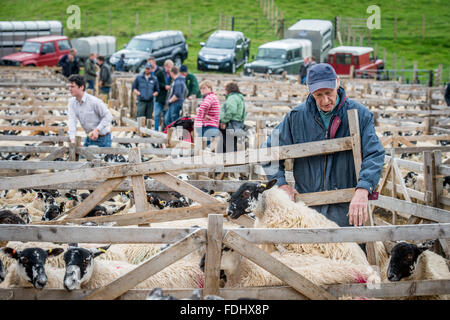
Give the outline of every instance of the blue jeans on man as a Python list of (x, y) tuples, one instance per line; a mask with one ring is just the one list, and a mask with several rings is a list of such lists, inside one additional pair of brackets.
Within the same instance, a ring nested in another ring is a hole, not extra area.
[(153, 99), (149, 100), (139, 100), (137, 103), (137, 117), (146, 117), (146, 119), (151, 119), (153, 114)]
[(87, 80), (85, 81), (89, 84), (88, 85), (87, 89), (91, 89), (94, 90), (94, 80)]
[(112, 143), (112, 137), (111, 133), (106, 134), (108, 135), (100, 136), (96, 139), (98, 140), (91, 140), (87, 135), (83, 146), (86, 147), (90, 146), (91, 145), (99, 147), (111, 147)]
[(110, 91), (111, 87), (101, 87), (100, 89), (101, 93), (106, 94), (108, 95)]
[(154, 105), (154, 112), (155, 126), (155, 130), (158, 131), (159, 131), (160, 122), (161, 116), (162, 114), (162, 120), (161, 127), (164, 128), (164, 122), (167, 111), (163, 110), (164, 109), (164, 105), (161, 103), (156, 101), (156, 99), (155, 98)]
[(170, 103), (169, 108), (165, 116), (165, 124), (168, 125), (179, 118), (180, 116), (180, 112), (183, 104), (182, 102), (180, 103), (175, 102), (171, 104)]

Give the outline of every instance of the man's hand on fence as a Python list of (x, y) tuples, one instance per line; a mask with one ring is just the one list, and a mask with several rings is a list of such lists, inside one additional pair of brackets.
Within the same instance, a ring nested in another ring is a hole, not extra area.
[(291, 200), (295, 202), (295, 195), (299, 193), (297, 192), (294, 187), (293, 189), (290, 185), (286, 184), (281, 186), (278, 188), (286, 192), (289, 196)]
[(350, 203), (348, 216), (349, 218), (349, 225), (360, 226), (368, 219), (368, 194), (369, 194), (368, 190), (361, 188), (357, 188), (353, 197)]

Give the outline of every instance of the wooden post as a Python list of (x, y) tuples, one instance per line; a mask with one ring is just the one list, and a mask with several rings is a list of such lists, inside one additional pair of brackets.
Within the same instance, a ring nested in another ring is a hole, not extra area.
[(141, 128), (145, 128), (146, 126), (146, 117), (138, 117), (137, 120), (137, 132), (140, 136), (144, 136), (143, 131), (142, 133)]
[(394, 41), (398, 40), (397, 39), (397, 13), (395, 13), (394, 20)]
[(350, 24), (348, 24), (347, 33), (347, 44), (350, 45), (351, 35), (351, 28)]
[(126, 116), (126, 110), (123, 108), (121, 108), (120, 111), (119, 122), (119, 126), (124, 126), (125, 124), (123, 120)]
[(69, 145), (69, 161), (78, 161), (79, 156), (78, 155), (76, 152), (76, 148), (80, 146), (81, 146), (81, 141), (82, 137), (78, 136), (75, 137), (75, 142), (73, 143), (70, 142)]
[(383, 49), (383, 59), (385, 64), (387, 64), (387, 51), (385, 47)]
[(397, 62), (396, 52), (394, 52), (393, 55), (393, 68), (392, 66), (393, 72), (393, 79), (395, 82), (396, 78), (396, 74)]
[[(357, 109), (347, 110), (349, 124), (350, 136), (352, 140), (352, 148), (354, 160), (355, 169), (355, 173), (357, 181), (359, 180), (359, 175), (361, 168), (362, 162), (361, 141), (358, 114)], [(371, 265), (378, 265), (378, 260), (374, 245), (375, 244), (371, 242), (366, 242), (366, 249), (368, 260)], [(369, 223), (374, 220), (370, 217), (370, 221), (364, 221), (363, 225), (371, 224)], [(369, 216), (372, 212), (367, 208)]]
[(112, 25), (112, 14), (111, 10), (108, 10), (108, 35), (111, 35)]
[(192, 35), (192, 27), (191, 18), (191, 14), (189, 11), (188, 16), (188, 33), (189, 39)]
[(441, 86), (442, 76), (443, 69), (443, 65), (441, 64), (439, 64), (436, 76), (436, 85), (437, 87)]
[(354, 77), (354, 65), (352, 65), (351, 64), (350, 69), (349, 75), (350, 79), (353, 79)]
[[(143, 212), (149, 210), (149, 205), (147, 199), (147, 195), (145, 186), (144, 175), (139, 175), (137, 176), (131, 176), (131, 180), (132, 182), (134, 199), (135, 203), (136, 213)], [(128, 151), (129, 163), (141, 163), (141, 154), (139, 148), (133, 148)], [(151, 226), (148, 224), (142, 224), (138, 226)]]
[(222, 16), (222, 12), (220, 12), (219, 15), (219, 30), (222, 30), (223, 28)]
[[(393, 140), (393, 148), (390, 153), (391, 155), (391, 160), (393, 164), (393, 170), (391, 170), (391, 174), (392, 190), (392, 198), (396, 198), (396, 183), (394, 166), (395, 160), (395, 152), (394, 148), (396, 148), (398, 144)], [(396, 211), (392, 211), (392, 224), (395, 225), (396, 225), (397, 219), (397, 215)], [(399, 134), (396, 132), (394, 132), (394, 134)]]
[[(59, 136), (63, 137), (65, 134), (65, 132), (63, 128), (59, 128), (58, 131), (58, 136)], [(64, 144), (64, 143), (65, 142), (61, 141), (57, 144), (62, 147)]]
[(418, 63), (419, 62), (415, 61), (413, 63), (413, 84), (419, 83), (418, 82), (418, 75), (417, 71), (418, 67)]
[(426, 22), (425, 14), (423, 14), (423, 18), (422, 31), (422, 40), (425, 40), (425, 36)]
[(424, 182), (425, 204), (428, 206), (436, 207), (438, 202), (437, 194), (436, 189), (436, 172), (435, 159), (431, 151), (424, 151), (423, 154)]
[(223, 215), (219, 214), (209, 214), (208, 217), (207, 244), (206, 242), (205, 270), (204, 268), (205, 279), (203, 291), (203, 296), (210, 295), (219, 295), (220, 273), (221, 256), (223, 225)]

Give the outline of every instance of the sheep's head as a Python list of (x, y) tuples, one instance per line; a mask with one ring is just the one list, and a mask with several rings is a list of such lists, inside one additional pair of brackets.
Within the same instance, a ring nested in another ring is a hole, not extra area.
[(27, 248), (22, 251), (18, 251), (10, 247), (6, 247), (1, 250), (8, 256), (15, 259), (17, 262), (17, 274), (23, 279), (33, 284), (36, 289), (43, 289), (47, 282), (47, 278), (44, 266), (47, 258), (51, 256), (56, 256), (62, 253), (65, 250), (61, 248), (57, 248), (45, 250), (40, 248)]
[(275, 179), (265, 184), (261, 183), (247, 182), (241, 185), (239, 189), (232, 195), (227, 208), (227, 214), (233, 219), (238, 219), (241, 215), (251, 213), (255, 209), (257, 200), (258, 200), (260, 194), (267, 190), (271, 188), (275, 185), (277, 180)]
[(88, 249), (79, 247), (71, 244), (71, 245), (64, 255), (64, 260), (66, 264), (66, 270), (64, 278), (64, 286), (66, 290), (71, 291), (76, 289), (80, 289), (81, 285), (86, 282), (89, 281), (92, 275), (94, 267), (94, 258), (106, 252), (110, 245), (103, 247), (94, 248)]
[(63, 211), (64, 213), (65, 203), (61, 201), (60, 205), (52, 204), (46, 206), (44, 213), (41, 220), (44, 221), (49, 221), (54, 219), (59, 216)]
[(387, 276), (388, 280), (393, 281), (399, 281), (404, 278), (408, 277), (414, 273), (417, 264), (418, 258), (420, 254), (431, 247), (432, 242), (427, 242), (423, 244), (419, 245), (411, 244), (404, 242), (400, 242), (394, 246), (391, 251), (391, 257), (387, 271)]

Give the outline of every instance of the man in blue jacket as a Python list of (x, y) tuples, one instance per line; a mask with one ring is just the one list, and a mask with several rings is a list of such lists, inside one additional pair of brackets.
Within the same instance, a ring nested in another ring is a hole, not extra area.
[(170, 70), (170, 74), (173, 80), (170, 91), (169, 90), (167, 103), (168, 105), (168, 111), (165, 116), (165, 120), (166, 126), (179, 118), (186, 95), (186, 89), (185, 78), (180, 73), (179, 68), (175, 66)]
[(372, 113), (363, 105), (346, 97), (345, 91), (339, 84), (339, 79), (331, 65), (324, 63), (314, 65), (309, 71), (307, 78), (307, 85), (310, 93), (305, 102), (291, 110), (271, 134), (263, 146), (272, 147), (310, 142), (327, 139), (346, 137), (350, 136), (348, 121), (347, 110), (357, 109), (361, 136), (362, 164), (358, 180), (356, 176), (352, 150), (345, 151), (324, 155), (295, 159), (293, 172), (295, 181), (295, 188), (291, 187), (286, 183), (284, 161), (280, 161), (275, 164), (267, 163), (263, 166), (269, 179), (277, 179), (277, 185), (289, 194), (293, 201), (296, 193), (306, 193), (349, 188), (356, 188), (355, 193), (350, 203), (342, 203), (314, 206), (313, 208), (342, 227), (351, 225), (360, 226), (368, 217), (368, 200), (375, 190), (381, 175), (385, 152), (375, 131)]
[(151, 119), (153, 112), (153, 103), (154, 97), (158, 96), (159, 90), (159, 86), (158, 81), (151, 73), (152, 65), (148, 63), (145, 66), (144, 73), (137, 76), (132, 85), (132, 89), (134, 94), (138, 96), (137, 107), (137, 117), (146, 117), (146, 119)]

